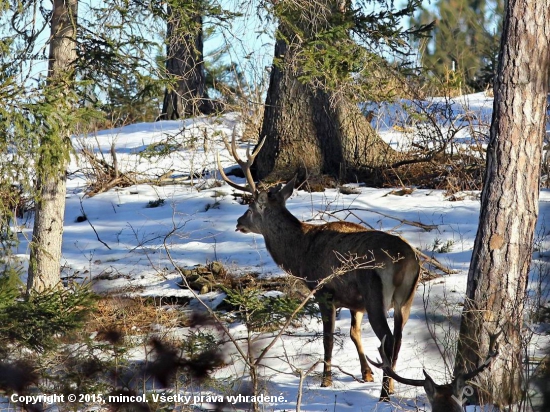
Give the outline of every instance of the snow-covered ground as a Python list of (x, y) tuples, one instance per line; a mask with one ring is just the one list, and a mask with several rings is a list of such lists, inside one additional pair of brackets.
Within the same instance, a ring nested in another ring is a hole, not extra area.
[[(63, 247), (63, 277), (83, 281), (103, 275), (94, 287), (99, 291), (111, 291), (144, 296), (191, 296), (189, 291), (178, 287), (179, 275), (168, 258), (166, 247), (177, 266), (192, 266), (220, 260), (232, 273), (258, 272), (267, 276), (278, 276), (283, 274), (268, 255), (262, 237), (234, 231), (236, 220), (247, 209), (232, 196), (234, 190), (219, 180), (214, 154), (219, 151), (223, 167), (230, 168), (236, 165), (221, 143), (221, 133), (230, 136), (235, 127), (239, 136), (241, 125), (238, 114), (228, 114), (221, 117), (137, 124), (74, 139), (75, 147), (88, 147), (109, 161), (111, 146), (115, 146), (119, 168), (126, 173), (139, 172), (139, 178), (169, 175), (175, 182), (157, 186), (142, 184), (107, 191), (92, 197), (85, 196), (89, 167), (81, 157), (73, 160), (68, 188)], [(363, 221), (375, 228), (399, 234), (415, 246), (458, 272), (419, 285), (410, 319), (406, 326), (397, 371), (405, 377), (420, 378), (424, 367), (438, 383), (450, 382), (450, 373), (428, 330), (428, 323), (442, 337), (445, 331), (454, 329), (448, 319), (457, 319), (465, 292), (467, 271), (474, 242), (479, 212), (479, 201), (474, 193), (460, 201), (449, 201), (442, 191), (418, 190), (402, 196), (392, 194), (392, 189), (375, 189), (360, 187), (360, 194), (343, 194), (333, 188), (321, 193), (295, 192), (288, 202), (288, 209), (301, 220), (320, 221), (329, 219), (329, 213), (353, 222)], [(413, 411), (427, 403), (423, 390), (398, 384), (393, 404), (377, 404), (381, 383), (381, 372), (375, 369), (376, 383), (360, 383), (335, 369), (333, 388), (320, 388), (319, 374), (306, 377), (302, 409), (310, 411), (350, 411), (393, 410), (397, 407)], [(266, 411), (295, 409), (298, 379), (284, 359), (286, 353), (296, 368), (308, 369), (323, 353), (321, 339), (311, 339), (322, 327), (316, 319), (309, 325), (284, 338), (268, 355), (263, 375), (268, 383), (268, 394), (282, 397), (283, 401), (262, 405)], [(360, 378), (360, 369), (355, 348), (348, 336), (350, 311), (342, 309), (337, 324), (344, 337), (334, 350), (333, 364)], [(457, 116), (472, 112), (480, 122), (479, 127), (464, 127), (459, 136), (464, 144), (468, 142), (468, 131), (477, 130), (489, 122), (492, 100), (481, 94), (458, 97), (452, 107)], [(398, 118), (408, 116), (394, 107), (385, 107), (389, 110), (372, 121), (385, 140), (398, 146), (413, 135), (416, 125), (407, 125), (407, 130), (394, 127)], [(535, 262), (547, 261), (550, 192), (543, 190), (540, 197), (540, 216), (537, 231), (538, 250), (534, 256)], [(364, 316), (362, 336), (367, 355), (376, 359), (379, 342)], [(33, 222), (21, 221), (20, 243), (16, 253), (26, 260)], [(217, 372), (214, 377), (236, 379), (241, 371), (237, 362)], [(176, 148), (169, 156), (151, 155), (154, 143), (158, 154), (167, 141)], [(394, 219), (404, 219), (438, 227), (430, 232)], [(217, 298), (216, 292), (201, 296), (207, 301)], [(242, 333), (242, 328), (235, 324), (231, 329), (234, 334)], [(239, 150), (243, 157), (247, 143), (239, 142)], [(424, 301), (428, 298), (430, 316), (426, 316)], [(437, 252), (441, 245), (448, 245), (445, 251)], [(269, 342), (269, 334), (259, 343)], [(458, 116), (453, 124), (463, 121)], [(345, 211), (353, 208), (353, 216)], [(84, 214), (88, 220), (77, 219)], [(237, 183), (245, 180), (233, 177)]]

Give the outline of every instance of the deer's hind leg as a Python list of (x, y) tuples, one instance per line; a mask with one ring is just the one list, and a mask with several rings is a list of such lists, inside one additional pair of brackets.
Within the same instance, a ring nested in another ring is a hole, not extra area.
[[(383, 293), (369, 295), (370, 299), (365, 302), (370, 324), (373, 330), (380, 341), (384, 340), (384, 350), (391, 362), (393, 362), (394, 341), (394, 337), (387, 322), (387, 314), (383, 298)], [(384, 373), (383, 378), (382, 389), (380, 397), (380, 401), (389, 401), (389, 396), (393, 391), (393, 380)], [(370, 287), (382, 291), (382, 280), (377, 276), (372, 276)]]
[(367, 362), (363, 349), (361, 335), (361, 322), (363, 317), (363, 313), (352, 310), (350, 310), (351, 316), (351, 323), (350, 336), (357, 349), (358, 354), (361, 368), (362, 379), (366, 382), (373, 382), (374, 380), (371, 369)]
[(410, 313), (410, 305), (406, 305), (408, 306), (396, 307), (394, 309), (394, 344), (392, 362), (392, 368), (395, 369), (396, 364), (401, 346), (402, 339), (403, 333), (403, 329), (409, 317)]
[(394, 344), (392, 360), (392, 369), (396, 370), (395, 369), (399, 354), (401, 346), (403, 334), (403, 330), (405, 325), (409, 318), (414, 296), (414, 288), (412, 291), (408, 290), (409, 295), (406, 301), (402, 302), (394, 297)]

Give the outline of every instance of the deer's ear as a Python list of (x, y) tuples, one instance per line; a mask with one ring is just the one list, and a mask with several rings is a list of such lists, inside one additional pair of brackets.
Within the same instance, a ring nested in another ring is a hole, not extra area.
[(297, 177), (297, 175), (296, 175), (280, 190), (279, 194), (283, 196), (283, 198), (285, 201), (292, 195), (296, 181)]
[(428, 397), (428, 399), (432, 400), (436, 390), (436, 385), (432, 378), (431, 378), (425, 370), (422, 371), (425, 376), (424, 388)]
[(464, 379), (464, 375), (459, 375), (458, 377), (454, 379), (452, 383), (453, 387), (453, 394), (459, 398), (462, 397), (464, 389), (465, 389), (466, 383)]

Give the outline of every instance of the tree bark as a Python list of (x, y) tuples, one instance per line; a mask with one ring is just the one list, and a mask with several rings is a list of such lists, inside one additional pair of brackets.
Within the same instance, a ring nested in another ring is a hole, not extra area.
[(481, 205), (480, 220), (468, 275), (467, 294), (462, 316), (455, 368), (455, 376), (462, 371), (468, 370), (482, 362), (489, 350), (489, 334), (502, 333), (499, 339), (500, 351), (489, 372), (482, 378), (489, 400), (499, 406), (513, 404), (521, 398), (523, 373), (522, 354), (522, 338), (525, 294), (532, 255), (534, 231), (538, 212), (539, 183), (548, 89), (548, 73), (546, 69), (550, 64), (550, 0), (508, 0), (500, 49), (499, 66), (495, 87), (493, 113)]
[[(42, 155), (38, 161), (38, 170), (37, 185), (38, 197), (36, 201), (34, 224), (27, 283), (27, 292), (35, 291), (39, 292), (55, 287), (60, 282), (60, 268), (66, 189), (66, 163), (70, 149), (70, 131), (61, 126), (58, 133), (63, 134), (52, 139), (44, 139), (40, 142), (42, 154), (51, 151), (61, 150), (67, 154), (54, 157), (57, 164), (48, 164), (47, 155)], [(71, 99), (66, 91), (72, 88), (74, 76), (74, 63), (76, 59), (77, 7), (77, 0), (54, 0), (51, 24), (51, 37), (49, 51), (48, 77), (46, 87), (54, 97), (48, 97), (54, 104), (58, 102), (61, 110), (66, 110), (66, 106)], [(47, 147), (60, 141), (62, 146)]]
[(166, 87), (162, 112), (158, 120), (172, 120), (212, 113), (215, 109), (212, 101), (208, 99), (205, 86), (206, 81), (203, 57), (203, 40), (202, 17), (198, 8), (198, 1), (185, 2), (187, 8), (168, 6), (167, 39), (167, 54), (166, 69), (169, 76), (175, 80), (175, 87)]
[[(275, 59), (278, 63), (273, 65), (266, 99), (263, 123), (260, 138), (266, 137), (266, 141), (255, 162), (254, 169), (257, 178), (271, 180), (289, 180), (297, 172), (300, 179), (313, 175), (329, 174), (335, 177), (355, 180), (358, 174), (362, 174), (371, 169), (390, 163), (395, 156), (395, 152), (377, 135), (356, 104), (343, 95), (339, 96), (313, 87), (298, 80), (294, 60), (300, 49), (298, 37), (289, 27), (281, 23), (278, 30), (283, 34), (277, 41), (275, 47)], [(326, 9), (331, 11), (330, 0)], [(285, 39), (292, 39), (289, 44)]]

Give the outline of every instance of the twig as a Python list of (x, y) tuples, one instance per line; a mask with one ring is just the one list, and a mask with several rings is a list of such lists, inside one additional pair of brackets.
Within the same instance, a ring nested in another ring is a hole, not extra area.
[[(372, 226), (369, 225), (351, 211), (362, 211), (374, 213), (400, 222), (411, 226), (418, 227), (428, 232), (432, 230), (437, 229), (438, 225), (427, 225), (420, 222), (412, 221), (407, 220), (394, 217), (384, 213), (368, 209), (358, 208), (348, 208), (344, 209), (340, 209), (332, 212), (322, 212), (337, 218), (336, 213), (347, 212), (355, 217), (370, 228), (372, 229)], [(454, 274), (459, 272), (451, 269), (450, 269), (442, 264), (436, 259), (427, 255), (418, 249), (411, 245), (416, 254), (432, 265), (446, 274)]]
[(319, 360), (318, 359), (307, 371), (301, 370), (303, 369), (298, 369), (299, 375), (299, 383), (297, 399), (296, 404), (296, 412), (300, 412), (301, 410), (301, 405), (303, 394), (303, 384), (305, 377), (315, 369), (319, 363), (323, 363), (323, 361)]
[(80, 197), (80, 208), (83, 215), (84, 216), (86, 217), (86, 220), (94, 232), (96, 236), (97, 240), (110, 250), (112, 250), (109, 246), (108, 244), (101, 240), (98, 233), (93, 225), (87, 217), (87, 216), (84, 210), (82, 199), (82, 197)]
[[(408, 225), (418, 227), (428, 232), (432, 230), (437, 229), (438, 225), (427, 225), (420, 222), (405, 220), (407, 219), (402, 219), (391, 216), (384, 213), (368, 209), (358, 208), (346, 208), (333, 211), (333, 212), (324, 211), (323, 213), (333, 217), (338, 218), (335, 214), (342, 212), (347, 212), (355, 217), (363, 224), (372, 229), (372, 226), (366, 223), (351, 211), (364, 211), (378, 214), (388, 218), (393, 219)], [(459, 272), (451, 269), (450, 269), (442, 264), (436, 259), (427, 255), (418, 249), (411, 245), (410, 245), (417, 255), (421, 257), (430, 264), (432, 265), (446, 274), (454, 274)]]
[(350, 377), (359, 383), (364, 383), (365, 381), (361, 379), (359, 379), (352, 374), (343, 370), (340, 366), (336, 365), (333, 364), (332, 367), (337, 369), (342, 373)]

